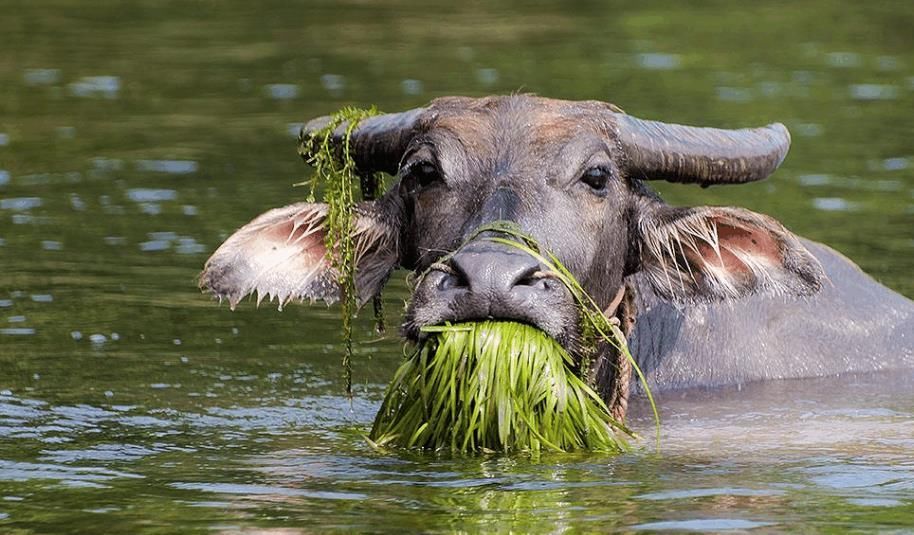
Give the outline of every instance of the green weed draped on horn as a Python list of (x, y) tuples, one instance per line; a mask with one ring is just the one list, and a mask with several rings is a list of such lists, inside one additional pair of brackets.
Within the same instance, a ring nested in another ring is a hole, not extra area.
[[(358, 309), (358, 298), (355, 286), (355, 246), (353, 238), (356, 199), (355, 184), (360, 184), (362, 197), (369, 200), (377, 197), (382, 181), (375, 175), (364, 181), (358, 177), (354, 160), (350, 152), (351, 135), (363, 119), (380, 114), (375, 107), (366, 110), (353, 107), (345, 107), (332, 115), (328, 123), (322, 128), (310, 134), (303, 133), (299, 141), (299, 152), (315, 170), (315, 176), (309, 181), (300, 185), (310, 185), (309, 202), (314, 202), (318, 184), (323, 185), (323, 201), (329, 206), (325, 224), (326, 230), (325, 245), (332, 268), (337, 271), (341, 294), (341, 309), (345, 350), (342, 361), (347, 394), (351, 396), (352, 373), (351, 362), (353, 353), (352, 342), (352, 320)], [(346, 125), (341, 147), (336, 147), (333, 141), (334, 131), (344, 124)], [(375, 300), (375, 313), (380, 331), (383, 327), (383, 312), (380, 306), (381, 300), (378, 296)]]

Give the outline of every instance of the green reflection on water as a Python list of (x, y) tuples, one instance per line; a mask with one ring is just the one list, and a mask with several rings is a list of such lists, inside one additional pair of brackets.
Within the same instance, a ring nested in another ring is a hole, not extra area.
[[(295, 156), (294, 124), (351, 103), (398, 111), (442, 95), (529, 91), (560, 98), (609, 100), (644, 118), (733, 127), (783, 120), (794, 133), (793, 149), (783, 168), (770, 181), (737, 188), (658, 187), (669, 201), (682, 204), (736, 204), (773, 215), (800, 234), (834, 245), (878, 279), (909, 296), (914, 295), (914, 161), (909, 142), (914, 129), (913, 9), (904, 1), (854, 5), (823, 1), (794, 4), (648, 2), (639, 6), (583, 2), (566, 5), (284, 2), (59, 2), (14, 2), (0, 19), (0, 201), (0, 330), (0, 375), (0, 526), (8, 532), (142, 532), (401, 528), (479, 531), (543, 531), (607, 529), (666, 521), (718, 518), (835, 529), (906, 526), (912, 523), (912, 442), (883, 435), (910, 420), (910, 390), (900, 389), (891, 415), (871, 412), (878, 453), (826, 443), (814, 452), (782, 462), (780, 449), (748, 462), (718, 443), (683, 453), (675, 426), (664, 456), (439, 459), (378, 456), (361, 440), (401, 354), (397, 340), (359, 344), (355, 366), (355, 399), (341, 397), (337, 312), (324, 307), (227, 311), (197, 293), (194, 280), (203, 260), (228, 233), (262, 211), (302, 196), (290, 187), (308, 174)], [(400, 274), (388, 296), (388, 324), (396, 325), (406, 291)], [(362, 341), (372, 339), (370, 317), (356, 325)], [(821, 475), (816, 469), (837, 464), (847, 470)], [(714, 488), (697, 496), (662, 492)]]

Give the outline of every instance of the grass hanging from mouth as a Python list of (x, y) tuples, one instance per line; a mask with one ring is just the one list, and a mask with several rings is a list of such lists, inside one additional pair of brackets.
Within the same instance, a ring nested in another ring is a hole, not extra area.
[[(326, 229), (325, 245), (331, 266), (338, 274), (345, 349), (342, 361), (347, 395), (352, 396), (352, 321), (358, 307), (355, 283), (355, 246), (353, 238), (356, 199), (355, 194), (355, 184), (359, 183), (362, 197), (369, 201), (378, 195), (381, 182), (377, 176), (359, 177), (351, 151), (351, 136), (361, 121), (379, 113), (376, 108), (364, 109), (345, 107), (332, 115), (328, 123), (322, 128), (310, 134), (303, 133), (299, 140), (299, 154), (316, 170), (312, 180), (299, 185), (310, 185), (309, 202), (314, 202), (318, 184), (324, 185), (322, 200), (328, 205), (328, 214), (324, 225)], [(382, 327), (380, 298), (375, 298), (375, 312), (380, 331)], [(345, 123), (345, 129), (340, 146), (334, 139), (334, 132)]]
[(660, 419), (658, 410), (645, 376), (629, 350), (625, 336), (621, 329), (607, 318), (591, 296), (584, 289), (571, 272), (550, 252), (542, 253), (539, 246), (533, 238), (519, 230), (516, 224), (509, 222), (496, 222), (479, 228), (474, 232), (475, 236), (487, 231), (496, 231), (513, 237), (520, 241), (497, 237), (487, 237), (486, 240), (516, 248), (530, 255), (538, 261), (561, 282), (570, 291), (578, 306), (585, 329), (591, 331), (595, 338), (609, 343), (627, 359), (638, 377), (650, 404), (654, 418), (657, 448), (659, 452), (660, 438)]
[(574, 360), (555, 340), (536, 328), (519, 323), (486, 321), (424, 328), (431, 336), (397, 371), (374, 423), (369, 439), (378, 447), (390, 446), (459, 452), (494, 451), (562, 451), (585, 450), (619, 452), (628, 448), (622, 435), (633, 435), (626, 427), (613, 419), (601, 397), (574, 373)]

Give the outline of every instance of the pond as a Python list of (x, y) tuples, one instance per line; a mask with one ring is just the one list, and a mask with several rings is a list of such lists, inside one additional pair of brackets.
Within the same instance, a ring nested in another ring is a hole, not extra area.
[[(772, 215), (799, 234), (829, 243), (894, 290), (914, 297), (914, 37), (914, 9), (908, 2), (858, 3), (818, 0), (799, 4), (736, 2), (689, 5), (677, 1), (550, 4), (421, 2), (119, 2), (55, 0), (17, 3), (0, 18), (0, 401), (0, 531), (11, 533), (301, 533), (319, 531), (537, 532), (696, 530), (894, 530), (914, 527), (914, 372), (750, 384), (726, 389), (660, 394), (662, 429), (658, 451), (647, 406), (636, 399), (630, 424), (646, 438), (630, 454), (455, 457), (377, 453), (363, 439), (402, 354), (395, 332), (378, 341), (367, 313), (357, 323), (353, 399), (343, 393), (339, 309), (320, 306), (256, 307), (244, 302), (234, 314), (198, 292), (195, 280), (206, 257), (231, 231), (263, 211), (304, 197), (293, 185), (310, 175), (295, 153), (295, 134), (301, 122), (351, 103), (401, 111), (442, 95), (534, 92), (556, 98), (609, 100), (641, 118), (738, 128), (782, 120), (793, 132), (793, 148), (783, 167), (768, 181), (734, 188), (657, 187), (672, 204), (734, 204)], [(404, 273), (397, 272), (386, 296), (387, 324), (397, 326), (407, 293)]]

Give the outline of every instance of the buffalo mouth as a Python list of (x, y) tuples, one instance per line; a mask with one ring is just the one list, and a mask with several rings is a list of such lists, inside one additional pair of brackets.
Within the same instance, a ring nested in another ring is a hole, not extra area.
[(577, 355), (580, 351), (581, 318), (580, 311), (568, 289), (559, 281), (545, 276), (534, 285), (515, 287), (509, 292), (487, 292), (452, 286), (448, 273), (433, 269), (425, 274), (416, 286), (414, 293), (406, 311), (400, 333), (409, 341), (420, 342), (427, 338), (426, 329), (438, 326), (468, 322), (490, 321), (520, 323), (540, 330), (572, 354)]

